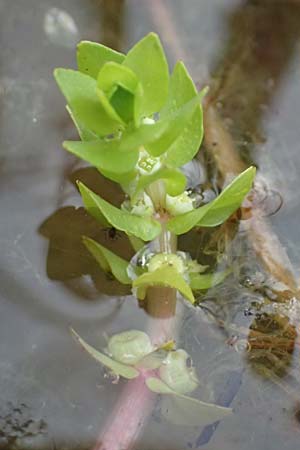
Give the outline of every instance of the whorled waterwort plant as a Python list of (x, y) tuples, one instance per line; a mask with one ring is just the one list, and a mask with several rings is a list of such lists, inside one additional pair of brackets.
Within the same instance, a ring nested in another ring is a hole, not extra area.
[[(55, 69), (55, 78), (67, 101), (67, 109), (79, 133), (80, 140), (63, 142), (64, 148), (97, 168), (102, 175), (119, 184), (125, 193), (125, 200), (119, 209), (97, 195), (80, 181), (78, 185), (85, 208), (104, 227), (110, 226), (127, 234), (137, 254), (130, 262), (125, 260), (90, 238), (83, 238), (86, 246), (96, 259), (103, 270), (110, 273), (122, 283), (132, 285), (133, 291), (141, 302), (147, 298), (147, 292), (154, 286), (178, 292), (189, 302), (195, 303), (194, 292), (211, 286), (223, 280), (227, 273), (214, 274), (182, 252), (177, 251), (176, 236), (187, 232), (196, 227), (214, 227), (223, 223), (240, 205), (251, 188), (255, 174), (255, 167), (250, 167), (234, 179), (210, 203), (200, 204), (191, 192), (184, 170), (198, 152), (203, 136), (203, 125), (201, 100), (205, 93), (205, 88), (199, 94), (183, 62), (177, 62), (170, 76), (167, 60), (157, 34), (150, 33), (141, 40), (125, 55), (97, 43), (83, 41), (78, 46), (77, 58), (78, 70)], [(157, 356), (151, 360), (155, 367), (145, 368), (145, 361), (154, 353), (162, 355), (162, 349), (153, 348), (150, 340), (144, 335), (138, 335), (140, 340), (136, 349), (144, 348), (145, 354), (134, 354), (135, 362), (124, 362), (127, 340), (136, 334), (122, 335), (114, 340), (114, 351), (109, 349), (108, 355), (97, 353), (76, 335), (86, 350), (117, 374), (126, 378), (135, 378), (141, 374), (145, 377), (147, 388), (156, 392), (181, 398), (196, 387), (194, 372), (187, 369), (188, 355), (182, 350), (164, 350), (162, 367)], [(210, 415), (213, 405), (207, 405), (207, 423), (227, 415), (227, 409), (216, 407), (215, 414)], [(185, 385), (185, 390), (176, 389), (170, 381), (175, 373), (182, 379), (190, 380), (190, 389)], [(193, 412), (198, 408), (199, 417), (205, 415), (203, 403), (190, 399)], [(156, 303), (159, 310), (160, 295), (156, 289)]]

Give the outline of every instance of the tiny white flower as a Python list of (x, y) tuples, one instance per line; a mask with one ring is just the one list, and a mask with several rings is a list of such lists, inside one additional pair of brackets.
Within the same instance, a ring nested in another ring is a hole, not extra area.
[(145, 149), (141, 149), (140, 152), (139, 159), (137, 163), (136, 168), (140, 175), (150, 175), (156, 172), (160, 169), (162, 165), (160, 159), (161, 158), (154, 157), (149, 154)]
[(179, 256), (175, 254), (167, 254), (161, 253), (153, 256), (150, 260), (148, 266), (148, 270), (149, 272), (153, 272), (158, 269), (162, 267), (167, 267), (165, 266), (173, 267), (181, 274), (185, 272), (186, 269), (185, 266), (183, 259)]
[(148, 117), (145, 117), (142, 121), (143, 124), (147, 124), (151, 125), (155, 123), (155, 120)]
[(194, 208), (193, 203), (193, 199), (189, 197), (188, 193), (185, 190), (183, 193), (178, 196), (173, 197), (168, 195), (167, 193), (166, 198), (166, 208), (169, 213), (174, 216), (186, 213), (193, 210)]
[(132, 207), (131, 212), (133, 214), (141, 216), (149, 216), (153, 215), (154, 211), (154, 207), (151, 198), (145, 193), (143, 193)]

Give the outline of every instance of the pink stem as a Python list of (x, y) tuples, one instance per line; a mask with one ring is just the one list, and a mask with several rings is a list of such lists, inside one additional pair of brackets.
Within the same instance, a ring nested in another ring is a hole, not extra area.
[[(142, 429), (153, 409), (156, 396), (147, 387), (144, 380), (151, 375), (155, 375), (155, 373), (148, 370), (141, 372), (140, 376), (131, 381), (126, 384), (116, 405), (109, 417), (105, 426), (93, 450), (130, 450), (134, 445)], [(174, 335), (175, 320), (174, 320), (176, 300), (176, 292), (173, 288), (153, 287), (149, 289), (147, 301), (151, 314), (148, 324), (148, 332), (154, 345), (158, 346), (171, 339)], [(170, 250), (177, 244), (175, 240), (170, 239), (170, 243), (173, 241)], [(164, 242), (160, 242), (160, 248), (165, 247)], [(158, 317), (159, 313), (164, 314), (164, 318)]]
[(156, 395), (149, 390), (145, 384), (146, 374), (141, 373), (139, 377), (128, 382), (123, 391), (114, 410), (109, 419), (107, 425), (102, 432), (93, 450), (119, 450), (123, 449), (130, 450), (134, 444), (154, 406)]

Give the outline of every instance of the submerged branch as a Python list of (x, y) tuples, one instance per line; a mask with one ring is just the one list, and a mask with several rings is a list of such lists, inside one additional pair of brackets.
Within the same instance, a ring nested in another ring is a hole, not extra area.
[[(292, 265), (285, 250), (276, 234), (275, 234), (260, 208), (252, 207), (251, 216), (247, 221), (241, 221), (241, 226), (246, 232), (256, 254), (267, 272), (276, 280), (282, 283), (296, 295), (297, 286)], [(207, 103), (204, 116), (205, 120), (205, 144), (208, 151), (213, 157), (223, 180), (229, 175), (241, 173), (240, 172), (245, 169), (245, 164), (239, 156), (230, 133), (226, 130), (218, 113), (213, 105)]]

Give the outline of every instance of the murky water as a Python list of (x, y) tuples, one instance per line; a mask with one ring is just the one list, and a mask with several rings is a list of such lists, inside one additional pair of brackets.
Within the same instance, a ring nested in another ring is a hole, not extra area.
[[(64, 102), (53, 81), (52, 72), (56, 66), (75, 66), (75, 41), (82, 39), (98, 40), (124, 51), (151, 29), (160, 33), (172, 64), (178, 58), (184, 59), (200, 87), (209, 82), (216, 107), (241, 158), (258, 164), (265, 194), (260, 198), (274, 234), (286, 249), (298, 279), (300, 259), (298, 175), (300, 171), (299, 142), (300, 86), (300, 5), (298, 1), (178, 0), (167, 1), (109, 0), (14, 1), (0, 0), (0, 197), (1, 201), (0, 238), (0, 449), (91, 449), (122, 387), (105, 378), (103, 370), (80, 351), (67, 330), (71, 325), (99, 349), (105, 345), (105, 336), (124, 329), (143, 328), (147, 318), (126, 289), (102, 274), (81, 244), (80, 236), (85, 233), (129, 258), (132, 250), (124, 236), (101, 229), (83, 210), (73, 181), (79, 178), (86, 181), (90, 187), (118, 205), (123, 195), (112, 183), (105, 184), (95, 170), (84, 167), (61, 149), (61, 140), (75, 137), (75, 132), (64, 108)], [(188, 429), (170, 425), (161, 418), (158, 405), (136, 447), (140, 450), (180, 450), (191, 448), (246, 450), (295, 450), (299, 445), (300, 368), (299, 363), (299, 308), (288, 290), (279, 290), (253, 249), (246, 226), (233, 223), (219, 230), (193, 234), (180, 241), (182, 248), (189, 250), (202, 261), (213, 261), (223, 250), (233, 270), (226, 282), (201, 297), (201, 308), (186, 308), (178, 342), (192, 354), (202, 381), (199, 398), (233, 406), (234, 416), (210, 427)], [(215, 173), (215, 163), (211, 161), (211, 173)]]

